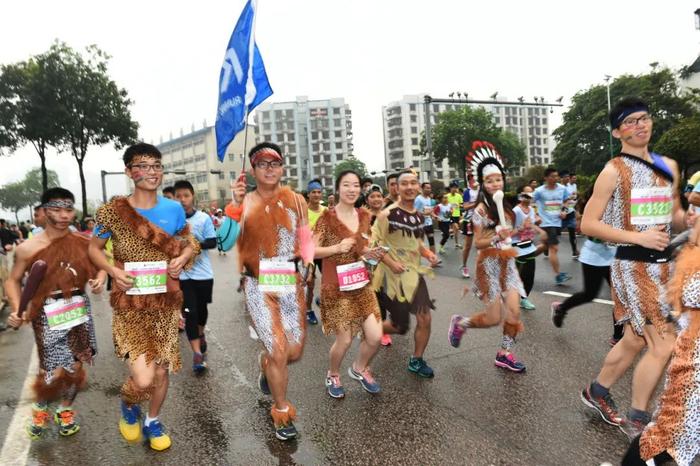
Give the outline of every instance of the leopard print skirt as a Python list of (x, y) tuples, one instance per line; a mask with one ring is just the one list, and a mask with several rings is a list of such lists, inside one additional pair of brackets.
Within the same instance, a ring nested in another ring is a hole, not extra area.
[(118, 357), (133, 361), (145, 354), (146, 364), (154, 361), (159, 364), (168, 364), (171, 371), (176, 372), (181, 368), (182, 363), (179, 349), (178, 326), (180, 315), (180, 306), (168, 309), (131, 309), (115, 308), (113, 312), (113, 319), (112, 323), (115, 352)]

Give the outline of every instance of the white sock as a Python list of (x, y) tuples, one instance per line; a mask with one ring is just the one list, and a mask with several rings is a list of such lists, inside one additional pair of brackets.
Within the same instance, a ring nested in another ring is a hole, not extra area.
[(150, 425), (150, 423), (157, 420), (159, 418), (157, 417), (151, 417), (147, 415), (145, 421), (144, 420), (144, 425), (146, 426)]

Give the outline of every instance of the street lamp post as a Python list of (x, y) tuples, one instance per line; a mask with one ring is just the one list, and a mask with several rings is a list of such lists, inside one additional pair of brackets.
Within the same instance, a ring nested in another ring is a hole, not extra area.
[[(609, 75), (605, 75), (605, 79), (607, 90), (607, 98), (608, 114), (610, 114), (611, 108), (610, 86), (610, 82), (611, 76)], [(612, 127), (608, 124), (609, 130), (609, 147), (611, 159), (613, 156), (613, 148)]]

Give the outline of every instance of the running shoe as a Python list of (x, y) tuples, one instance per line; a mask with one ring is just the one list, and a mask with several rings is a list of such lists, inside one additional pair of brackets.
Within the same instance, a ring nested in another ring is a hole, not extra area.
[(308, 310), (306, 314), (307, 320), (310, 323), (308, 324), (314, 325), (318, 324), (318, 321), (315, 312), (312, 310)]
[(149, 441), (151, 449), (158, 451), (162, 451), (170, 447), (172, 443), (170, 437), (165, 431), (164, 426), (157, 419), (150, 422), (150, 424), (143, 426), (143, 433), (145, 438)]
[(612, 397), (609, 393), (604, 397), (594, 398), (590, 392), (590, 386), (587, 386), (581, 393), (581, 399), (585, 405), (597, 411), (605, 422), (611, 425), (620, 426), (623, 421), (623, 417), (619, 414), (618, 409)]
[(328, 394), (333, 398), (339, 399), (345, 397), (345, 392), (338, 375), (329, 375), (326, 377), (325, 386), (326, 384)]
[(564, 272), (562, 272), (557, 275), (555, 279), (556, 285), (561, 285), (567, 281), (571, 280), (572, 279), (571, 275), (568, 274)]
[(467, 266), (463, 266), (462, 268), (461, 266), (461, 274), (463, 278), (470, 278), (469, 268)]
[(526, 298), (521, 298), (520, 303), (520, 307), (525, 310), (535, 310), (536, 306)]
[(550, 307), (551, 313), (551, 318), (553, 323), (556, 328), (561, 328), (564, 320), (568, 312), (564, 310), (560, 310), (561, 302), (556, 301), (551, 303)]
[(619, 426), (623, 433), (625, 433), (630, 441), (634, 440), (638, 436), (643, 432), (648, 423), (644, 420), (640, 420), (638, 419), (632, 420), (628, 418), (624, 418)]
[(207, 369), (207, 365), (204, 357), (202, 353), (195, 352), (193, 355), (193, 372), (196, 374), (201, 374)]
[(75, 411), (70, 407), (62, 407), (56, 410), (54, 420), (58, 427), (60, 436), (69, 436), (75, 434), (80, 430), (80, 426), (75, 418)]
[(455, 248), (457, 249), (461, 249), (463, 246), (460, 244), (456, 242), (455, 244)]
[(275, 425), (275, 434), (276, 438), (283, 441), (287, 441), (295, 438), (298, 433), (293, 423), (290, 421), (285, 424)]
[(32, 406), (32, 418), (26, 429), (27, 433), (32, 440), (36, 440), (39, 439), (48, 426), (49, 413), (48, 410), (48, 404), (44, 403), (34, 403)]
[(135, 404), (130, 406), (123, 401), (121, 401), (121, 417), (119, 423), (119, 430), (124, 439), (130, 442), (136, 442), (141, 440), (141, 426), (140, 424), (141, 414), (140, 406)]
[(449, 327), (448, 332), (448, 340), (451, 346), (455, 348), (459, 347), (461, 340), (466, 330), (466, 318), (458, 314), (452, 316)]
[(415, 357), (411, 356), (409, 360), (408, 366), (408, 370), (417, 374), (421, 377), (426, 378), (430, 378), (434, 377), (434, 372), (432, 368), (427, 365), (423, 358), (419, 357)]
[[(203, 334), (199, 336), (200, 344), (200, 349), (202, 354), (205, 355), (207, 351), (207, 345), (206, 338), (204, 334)], [(205, 359), (206, 361), (206, 356)]]
[(579, 259), (579, 255), (578, 253), (574, 253), (572, 256), (573, 261), (574, 260), (578, 260)]
[(392, 338), (390, 334), (383, 334), (383, 336), (381, 338), (381, 345), (384, 346), (391, 346), (392, 344)]
[(262, 393), (269, 396), (271, 393), (267, 379), (262, 367), (262, 359), (265, 353), (261, 352), (258, 357), (259, 368), (258, 385), (259, 388)]
[(444, 247), (445, 246), (440, 246), (438, 249), (438, 254), (443, 255), (447, 252), (446, 251)]
[(366, 369), (361, 372), (356, 371), (352, 365), (348, 369), (348, 373), (350, 377), (354, 379), (359, 381), (363, 389), (369, 393), (374, 394), (379, 393), (381, 390), (380, 385), (376, 381), (373, 376), (368, 366)]
[(507, 353), (498, 352), (495, 361), (495, 366), (502, 368), (507, 369), (514, 372), (519, 373), (525, 372), (526, 368), (524, 364), (520, 361), (518, 361), (512, 353), (505, 354)]

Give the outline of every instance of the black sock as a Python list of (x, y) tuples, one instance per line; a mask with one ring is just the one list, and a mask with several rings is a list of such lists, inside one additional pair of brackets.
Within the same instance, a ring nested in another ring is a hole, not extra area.
[(603, 398), (609, 394), (609, 389), (601, 385), (596, 381), (593, 381), (590, 386), (590, 391), (591, 395), (595, 398)]

